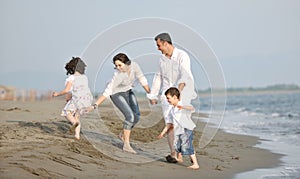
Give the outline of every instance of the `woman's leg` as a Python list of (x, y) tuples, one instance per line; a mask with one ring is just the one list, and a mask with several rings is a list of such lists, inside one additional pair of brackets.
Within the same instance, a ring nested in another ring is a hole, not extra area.
[(140, 118), (140, 112), (138, 102), (135, 95), (131, 90), (129, 93), (129, 104), (133, 112), (134, 116), (134, 120), (132, 128), (139, 122)]
[(127, 152), (134, 153), (136, 153), (132, 148), (130, 145), (130, 137), (131, 129), (133, 128), (134, 124), (134, 113), (131, 108), (129, 104), (129, 96), (128, 92), (124, 92), (122, 93), (118, 93), (110, 96), (112, 101), (115, 105), (122, 113), (125, 117), (124, 123), (123, 126), (123, 137), (124, 141), (123, 150)]

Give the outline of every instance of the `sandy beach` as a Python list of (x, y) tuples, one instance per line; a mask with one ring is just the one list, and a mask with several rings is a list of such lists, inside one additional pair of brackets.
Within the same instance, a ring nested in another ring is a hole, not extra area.
[[(70, 125), (66, 119), (59, 114), (64, 105), (64, 101), (60, 98), (49, 101), (23, 102), (13, 101), (0, 101), (0, 140), (0, 178), (156, 178), (233, 178), (235, 174), (260, 168), (270, 168), (280, 165), (280, 155), (255, 147), (260, 141), (257, 137), (230, 134), (219, 130), (211, 142), (203, 149), (195, 147), (197, 158), (200, 166), (200, 170), (191, 170), (186, 168), (190, 163), (186, 156), (183, 163), (171, 164), (166, 162), (164, 158), (168, 153), (165, 138), (158, 141), (156, 137), (164, 126), (160, 113), (150, 114), (145, 101), (140, 101), (141, 113), (141, 122), (132, 132), (133, 147), (137, 150), (138, 154), (127, 154), (121, 151), (122, 141), (116, 136), (122, 130), (122, 122), (119, 118), (117, 113), (108, 101), (99, 108), (100, 120), (99, 115), (95, 112), (82, 118), (82, 132), (80, 141), (74, 139), (68, 132)], [(195, 132), (195, 146), (200, 136), (202, 132)], [(155, 125), (148, 127), (150, 118)]]

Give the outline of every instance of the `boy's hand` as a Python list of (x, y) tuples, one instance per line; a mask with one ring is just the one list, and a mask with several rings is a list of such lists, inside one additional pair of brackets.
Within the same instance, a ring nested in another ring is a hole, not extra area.
[(177, 107), (179, 110), (183, 109), (183, 106), (179, 105)]
[(156, 138), (160, 139), (164, 137), (164, 133), (162, 133)]

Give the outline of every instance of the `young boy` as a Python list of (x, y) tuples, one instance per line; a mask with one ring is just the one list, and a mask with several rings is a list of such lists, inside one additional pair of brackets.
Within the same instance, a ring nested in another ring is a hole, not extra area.
[(167, 132), (170, 128), (174, 127), (174, 145), (175, 149), (178, 154), (177, 161), (179, 162), (183, 162), (182, 157), (182, 155), (189, 155), (193, 164), (187, 168), (194, 169), (199, 169), (199, 167), (194, 150), (192, 143), (193, 139), (193, 129), (196, 127), (194, 123), (190, 118), (191, 114), (194, 110), (193, 106), (186, 106), (181, 104), (180, 97), (180, 93), (178, 89), (173, 87), (170, 87), (165, 93), (167, 100), (172, 106), (172, 108), (169, 114), (171, 119), (172, 119), (172, 123), (168, 123), (158, 137), (158, 138), (162, 138)]

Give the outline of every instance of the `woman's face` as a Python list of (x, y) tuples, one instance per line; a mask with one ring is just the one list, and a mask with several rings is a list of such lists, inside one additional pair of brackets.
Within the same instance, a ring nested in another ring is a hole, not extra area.
[(127, 65), (122, 62), (118, 60), (117, 60), (113, 63), (115, 64), (115, 68), (121, 72), (126, 72), (128, 68), (127, 69)]

